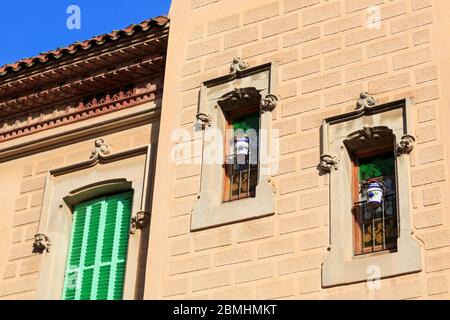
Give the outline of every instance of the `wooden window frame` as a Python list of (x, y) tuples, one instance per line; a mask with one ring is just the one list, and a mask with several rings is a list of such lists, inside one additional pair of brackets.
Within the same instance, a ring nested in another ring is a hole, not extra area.
[[(384, 145), (356, 152), (352, 154), (352, 201), (353, 205), (352, 210), (353, 247), (354, 255), (357, 256), (368, 254), (375, 254), (385, 252), (396, 252), (397, 250), (398, 231), (399, 227), (398, 225), (399, 219), (397, 198), (395, 201), (396, 208), (395, 213), (396, 214), (395, 221), (397, 225), (396, 239), (395, 242), (389, 245), (385, 244), (364, 248), (362, 247), (363, 236), (360, 225), (361, 217), (361, 210), (357, 210), (355, 204), (359, 202), (360, 190), (359, 181), (360, 183), (359, 174), (359, 159), (364, 159), (372, 157), (390, 154), (395, 158), (395, 153), (394, 144), (390, 145)], [(396, 195), (397, 193), (397, 169), (396, 167), (394, 172)]]
[[(225, 123), (224, 146), (224, 160), (222, 178), (222, 203), (225, 203), (250, 198), (256, 197), (256, 186), (258, 185), (259, 167), (259, 140), (257, 150), (258, 154), (257, 156), (258, 162), (256, 166), (256, 175), (257, 177), (255, 186), (254, 191), (250, 191), (243, 195), (232, 195), (231, 188), (231, 184), (230, 179), (227, 172), (227, 167), (228, 165), (226, 161), (228, 156), (228, 146), (229, 140), (231, 137), (227, 134), (233, 129), (234, 119), (241, 118), (253, 114), (258, 114), (258, 118), (259, 122), (261, 121), (259, 111), (259, 105), (252, 105), (242, 110), (235, 110), (228, 112), (224, 111)], [(258, 128), (258, 141), (259, 137), (260, 122)], [(251, 168), (250, 171), (254, 171)], [(229, 196), (231, 191), (231, 197)]]

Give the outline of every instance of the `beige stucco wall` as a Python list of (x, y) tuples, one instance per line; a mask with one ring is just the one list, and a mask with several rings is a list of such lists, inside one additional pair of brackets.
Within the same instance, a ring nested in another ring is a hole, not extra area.
[[(228, 0), (173, 0), (170, 13), (171, 25), (165, 84), (152, 217), (145, 298), (150, 299), (256, 299), (311, 299), (342, 298), (371, 299), (448, 298), (450, 269), (450, 224), (447, 171), (450, 130), (448, 126), (450, 93), (446, 88), (450, 83), (449, 45), (445, 38), (449, 31), (450, 2), (441, 0), (266, 0), (250, 1)], [(354, 109), (360, 91), (368, 91), (382, 102), (413, 98), (412, 112), (417, 144), (410, 157), (411, 196), (413, 236), (421, 246), (422, 272), (382, 280), (380, 290), (369, 290), (365, 282), (325, 289), (321, 288), (321, 265), (327, 253), (329, 233), (328, 175), (319, 175), (320, 125), (324, 117)], [(199, 189), (200, 165), (174, 165), (169, 156), (174, 145), (168, 138), (177, 127), (192, 130), (198, 105), (198, 93), (201, 82), (228, 73), (231, 61), (236, 56), (242, 57), (252, 66), (271, 61), (280, 63), (278, 92), (282, 100), (273, 112), (273, 126), (281, 131), (281, 154), (280, 171), (273, 181), (278, 190), (276, 212), (273, 216), (195, 232), (190, 232), (191, 212)], [(381, 29), (368, 30), (366, 9), (372, 4), (380, 5), (382, 18)]]
[[(0, 149), (14, 146), (59, 134), (62, 141), (48, 151), (35, 150), (32, 154), (27, 156), (19, 155), (10, 160), (0, 162), (0, 217), (0, 299), (35, 299), (38, 288), (38, 282), (42, 259), (46, 255), (61, 255), (65, 256), (68, 252), (58, 252), (58, 248), (65, 246), (54, 242), (54, 249), (49, 253), (33, 254), (33, 248), (34, 236), (37, 232), (39, 224), (43, 217), (42, 208), (45, 191), (47, 173), (51, 170), (86, 161), (90, 158), (92, 150), (95, 146), (95, 140), (101, 138), (112, 147), (112, 152), (116, 153), (157, 142), (158, 137), (159, 121), (158, 114), (155, 110), (160, 103), (151, 102), (131, 108), (108, 114), (85, 121), (44, 131), (40, 133), (19, 138), (0, 144)], [(147, 110), (149, 115), (144, 121), (133, 123), (133, 114)], [(128, 116), (130, 124), (124, 127), (112, 129), (119, 118)], [(71, 130), (77, 130), (76, 140), (64, 141), (65, 133)], [(45, 299), (59, 297), (61, 293), (56, 292), (51, 295), (47, 294), (39, 297)], [(142, 167), (145, 167), (146, 156), (140, 156), (138, 160), (142, 162)], [(93, 133), (86, 135), (88, 128), (93, 125), (95, 129)], [(127, 164), (128, 159), (117, 161), (116, 167), (121, 162)], [(132, 265), (138, 270), (137, 262), (133, 260)], [(95, 167), (89, 170), (95, 174)], [(46, 288), (52, 285), (48, 284)]]

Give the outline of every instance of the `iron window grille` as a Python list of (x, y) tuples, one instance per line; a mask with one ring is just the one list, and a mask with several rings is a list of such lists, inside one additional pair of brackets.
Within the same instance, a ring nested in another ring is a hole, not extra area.
[(360, 248), (356, 248), (355, 255), (359, 255), (389, 250), (394, 251), (397, 246), (398, 228), (397, 201), (395, 192), (391, 192), (391, 193), (383, 197), (381, 205), (375, 208), (367, 207), (367, 200), (356, 202), (354, 206), (356, 222), (359, 228), (356, 232), (360, 232)]

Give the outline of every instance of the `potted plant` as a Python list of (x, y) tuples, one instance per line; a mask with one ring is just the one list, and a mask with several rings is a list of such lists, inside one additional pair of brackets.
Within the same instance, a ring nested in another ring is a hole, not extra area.
[(370, 209), (375, 209), (379, 207), (382, 203), (383, 197), (385, 193), (386, 189), (385, 185), (381, 177), (379, 178), (370, 178), (362, 182), (361, 190), (363, 195), (364, 194), (366, 198), (366, 206)]
[(238, 168), (238, 170), (244, 169), (246, 166), (249, 153), (249, 138), (244, 134), (240, 134), (234, 137), (234, 143), (236, 159), (236, 163)]
[(249, 152), (249, 138), (244, 134), (240, 134), (236, 136), (235, 137), (235, 151), (236, 155), (243, 155), (247, 156)]

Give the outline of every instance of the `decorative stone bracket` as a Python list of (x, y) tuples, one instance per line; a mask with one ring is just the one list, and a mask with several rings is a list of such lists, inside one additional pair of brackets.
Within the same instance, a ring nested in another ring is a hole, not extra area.
[(204, 113), (198, 113), (196, 116), (197, 122), (196, 120), (196, 124), (200, 126), (203, 131), (206, 127), (211, 127), (212, 119), (212, 117), (211, 116)]
[(236, 74), (243, 71), (250, 66), (242, 59), (238, 57), (237, 57), (235, 58), (234, 58), (232, 63), (230, 66), (230, 73), (232, 74)]
[(272, 94), (268, 94), (261, 100), (260, 109), (261, 113), (267, 112), (271, 112), (277, 105), (278, 101), (278, 97)]
[(236, 88), (226, 93), (218, 99), (218, 104), (224, 111), (237, 110), (243, 107), (255, 104), (260, 104), (262, 99), (261, 92), (263, 90), (259, 90), (254, 87), (244, 87), (242, 88)]
[(338, 167), (339, 160), (335, 157), (331, 155), (327, 154), (323, 154), (322, 156), (321, 154), (320, 161), (321, 159), (319, 166), (323, 171), (327, 172), (331, 172), (333, 169), (337, 171)]
[(38, 234), (35, 235), (35, 240), (33, 244), (33, 253), (37, 253), (41, 254), (45, 252), (50, 252), (50, 249), (51, 245), (49, 237), (47, 235), (38, 233), (40, 234)]
[(97, 139), (95, 142), (95, 146), (93, 150), (92, 148), (90, 159), (92, 160), (96, 160), (100, 158), (102, 158), (110, 154), (111, 154), (112, 150), (111, 151), (111, 146), (105, 143), (103, 139)]
[(413, 149), (415, 145), (415, 138), (411, 135), (403, 135), (397, 146), (397, 153), (401, 155), (402, 154), (409, 154)]
[(137, 229), (144, 229), (148, 224), (150, 215), (148, 212), (142, 211), (140, 211), (136, 213), (136, 215), (131, 218), (130, 234), (135, 234)]
[(370, 96), (367, 92), (363, 92), (360, 94), (360, 98), (357, 102), (357, 110), (363, 110), (369, 107), (373, 107), (373, 106), (377, 105), (377, 101), (374, 97)]

